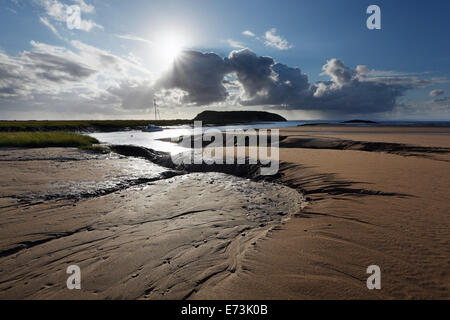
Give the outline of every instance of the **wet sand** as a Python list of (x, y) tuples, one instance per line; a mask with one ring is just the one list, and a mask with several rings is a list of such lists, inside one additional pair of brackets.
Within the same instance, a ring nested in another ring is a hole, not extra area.
[[(209, 297), (240, 299), (450, 299), (450, 153), (434, 153), (433, 149), (450, 147), (450, 130), (431, 128), (379, 128), (299, 127), (282, 129), (279, 134), (288, 137), (281, 144), (280, 159), (287, 163), (282, 169), (282, 180), (302, 190), (310, 201), (303, 212), (256, 246), (255, 250), (246, 256), (243, 263), (247, 271), (228, 278), (218, 286), (210, 286), (193, 297), (200, 299)], [(342, 140), (361, 142), (353, 145), (368, 145), (363, 142), (395, 143), (426, 147), (425, 152), (396, 151), (392, 154), (389, 145), (382, 151), (367, 151), (319, 149), (341, 144)], [(381, 290), (368, 290), (366, 286), (366, 268), (370, 265), (378, 265), (381, 269)]]
[[(197, 173), (175, 172), (168, 175), (161, 172), (164, 168), (156, 167), (145, 159), (112, 156), (92, 156), (74, 149), (0, 150), (0, 170), (4, 179), (1, 186), (0, 211), (0, 299), (185, 299), (201, 289), (206, 282), (218, 282), (242, 270), (242, 257), (270, 232), (280, 226), (292, 215), (299, 211), (304, 199), (298, 192), (282, 185), (256, 182), (220, 173)], [(81, 270), (81, 290), (68, 290), (66, 268), (71, 265), (78, 265)]]
[[(281, 184), (257, 182), (220, 173), (184, 173), (173, 171), (167, 176), (143, 159), (114, 156), (92, 156), (73, 149), (22, 150), (14, 152), (0, 151), (0, 170), (5, 177), (0, 188), (0, 298), (53, 299), (57, 298), (82, 299), (347, 299), (448, 299), (450, 284), (450, 204), (448, 197), (450, 182), (450, 130), (445, 128), (356, 128), (327, 126), (286, 128), (280, 130)], [(82, 291), (66, 289), (66, 267), (77, 263), (82, 269)], [(368, 290), (366, 268), (373, 264), (381, 266), (382, 290)], [(67, 198), (65, 190), (74, 190), (74, 185), (63, 185), (63, 181), (76, 181), (74, 195)]]

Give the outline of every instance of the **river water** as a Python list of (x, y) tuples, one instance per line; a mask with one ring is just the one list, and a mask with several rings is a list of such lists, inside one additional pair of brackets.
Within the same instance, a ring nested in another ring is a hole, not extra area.
[[(146, 132), (134, 130), (132, 131), (124, 131), (101, 133), (89, 133), (89, 135), (97, 139), (102, 143), (107, 144), (132, 145), (150, 148), (159, 151), (168, 152), (175, 154), (186, 151), (187, 149), (177, 144), (159, 140), (161, 139), (176, 138), (181, 136), (193, 134), (193, 129), (189, 126), (172, 126), (170, 127), (164, 127), (164, 131), (156, 132)], [(204, 129), (232, 130), (241, 129), (279, 128), (294, 127), (300, 125), (316, 123), (326, 123), (340, 125), (344, 124), (340, 121), (331, 121), (327, 120), (321, 121), (311, 121), (299, 120), (297, 121), (275, 122), (257, 122), (249, 124), (240, 124), (224, 126), (212, 126), (204, 127)], [(450, 122), (442, 122), (398, 121), (385, 121), (374, 124), (354, 123), (345, 125), (349, 127), (396, 126), (406, 126), (411, 128), (411, 129), (424, 126), (441, 127), (450, 127)]]
[[(164, 127), (164, 131), (154, 132), (146, 132), (134, 130), (132, 131), (124, 131), (101, 133), (89, 133), (90, 136), (95, 138), (104, 144), (131, 145), (144, 147), (159, 151), (168, 152), (175, 154), (186, 151), (187, 149), (171, 142), (162, 141), (159, 139), (168, 139), (193, 134), (193, 129), (188, 126), (173, 126), (171, 127)], [(223, 126), (212, 126), (204, 127), (204, 129), (233, 130), (241, 129), (245, 130), (250, 129), (268, 128), (291, 127), (306, 123), (306, 121), (289, 121), (285, 122), (264, 122), (248, 124), (242, 124)]]

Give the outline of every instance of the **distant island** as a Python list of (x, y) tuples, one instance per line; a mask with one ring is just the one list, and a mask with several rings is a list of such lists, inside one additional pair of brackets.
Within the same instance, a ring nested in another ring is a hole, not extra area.
[(362, 120), (357, 119), (353, 120), (345, 121), (342, 123), (361, 123), (372, 124), (376, 124), (376, 122), (374, 121), (366, 120)]
[(249, 122), (268, 122), (277, 121), (275, 122), (287, 121), (285, 118), (277, 114), (268, 112), (260, 111), (204, 111), (197, 115), (193, 120), (196, 121), (200, 121), (212, 123), (226, 123)]

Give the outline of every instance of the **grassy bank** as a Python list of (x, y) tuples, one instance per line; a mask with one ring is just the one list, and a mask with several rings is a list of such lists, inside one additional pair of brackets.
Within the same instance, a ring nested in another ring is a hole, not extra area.
[(113, 120), (93, 121), (88, 120), (84, 121), (0, 121), (0, 132), (34, 131), (114, 131), (144, 127), (148, 126), (150, 124), (161, 126), (168, 126), (177, 125), (192, 124), (193, 120), (159, 120), (155, 121), (147, 120)]
[(79, 134), (64, 132), (0, 132), (0, 147), (23, 147), (34, 148), (57, 147), (76, 147), (89, 150), (95, 150), (99, 148), (94, 145), (100, 143), (94, 138)]
[[(40, 132), (55, 131), (78, 132), (109, 132), (127, 130), (137, 130), (145, 128), (150, 124), (165, 127), (165, 126), (186, 125), (194, 125), (194, 120), (179, 119), (177, 120), (102, 120), (53, 121), (0, 121), (0, 132)], [(224, 121), (217, 120), (213, 121), (203, 121), (203, 125), (227, 125), (235, 123), (243, 123), (238, 121)]]

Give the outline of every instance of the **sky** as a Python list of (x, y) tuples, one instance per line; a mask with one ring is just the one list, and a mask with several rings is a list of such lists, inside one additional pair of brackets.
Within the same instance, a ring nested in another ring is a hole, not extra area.
[[(158, 0), (0, 0), (0, 119), (11, 120), (40, 119), (153, 119), (153, 100), (158, 104), (161, 117), (166, 119), (191, 118), (203, 110), (264, 110), (281, 114), (291, 120), (338, 119), (357, 118), (395, 120), (450, 120), (450, 0), (421, 1), (413, 0), (380, 1), (372, 0), (284, 0), (280, 1)], [(365, 23), (371, 15), (365, 11), (371, 4), (380, 7), (381, 29), (369, 29)]]

